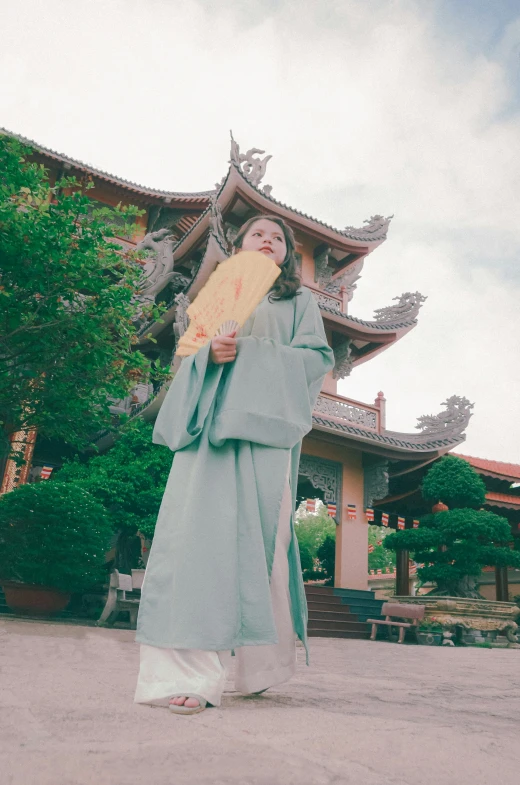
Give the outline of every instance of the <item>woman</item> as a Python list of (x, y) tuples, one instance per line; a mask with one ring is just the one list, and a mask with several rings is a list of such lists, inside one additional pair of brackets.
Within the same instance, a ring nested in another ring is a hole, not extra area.
[(324, 377), (333, 365), (333, 354), (327, 342), (318, 307), (309, 289), (302, 288), (296, 270), (295, 243), (292, 231), (280, 218), (255, 217), (244, 224), (234, 242), (234, 250), (260, 251), (270, 257), (283, 270), (270, 291), (237, 335), (216, 337), (194, 355), (184, 359), (161, 408), (154, 430), (154, 442), (168, 446), (175, 454), (159, 515), (142, 592), (136, 639), (141, 643), (141, 663), (135, 702), (168, 704), (173, 712), (186, 714), (201, 711), (208, 705), (219, 706), (233, 649), (236, 657), (235, 687), (244, 694), (259, 693), (288, 679), (294, 674), (296, 658), (295, 633), (306, 646), (307, 610), (293, 520), (301, 440), (312, 427), (312, 411)]

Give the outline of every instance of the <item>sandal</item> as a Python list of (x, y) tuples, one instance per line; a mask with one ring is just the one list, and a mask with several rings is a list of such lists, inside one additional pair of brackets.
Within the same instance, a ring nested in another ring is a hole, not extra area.
[[(187, 715), (198, 713), (204, 710), (208, 707), (212, 707), (212, 704), (208, 702), (203, 698), (200, 695), (187, 693), (179, 693), (171, 696), (169, 706), (170, 711), (174, 713)], [(178, 697), (193, 698), (199, 701), (199, 706), (193, 707), (187, 707), (184, 705), (180, 705), (172, 704), (171, 701)]]

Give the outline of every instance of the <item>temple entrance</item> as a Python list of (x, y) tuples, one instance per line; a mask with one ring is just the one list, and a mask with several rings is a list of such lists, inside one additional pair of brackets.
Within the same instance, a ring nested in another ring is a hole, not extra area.
[(342, 495), (342, 465), (338, 462), (307, 455), (301, 455), (298, 475), (297, 502), (298, 506), (303, 500), (319, 498), (325, 505), (336, 504), (336, 514), (335, 519), (338, 525), (341, 521)]

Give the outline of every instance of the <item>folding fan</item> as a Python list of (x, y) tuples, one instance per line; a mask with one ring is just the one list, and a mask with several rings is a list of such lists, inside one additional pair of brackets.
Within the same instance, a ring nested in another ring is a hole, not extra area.
[(254, 251), (243, 251), (220, 263), (187, 311), (190, 321), (189, 327), (179, 341), (176, 353), (180, 356), (187, 356), (195, 353), (218, 334), (228, 334), (242, 326), (271, 288), (281, 271), (274, 261), (262, 253)]

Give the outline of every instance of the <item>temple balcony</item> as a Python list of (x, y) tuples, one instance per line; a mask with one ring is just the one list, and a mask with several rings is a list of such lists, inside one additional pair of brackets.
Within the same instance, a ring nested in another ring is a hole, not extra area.
[(385, 400), (381, 395), (373, 406), (335, 394), (321, 391), (314, 409), (314, 415), (341, 424), (359, 427), (372, 433), (380, 434), (384, 429), (384, 406)]

